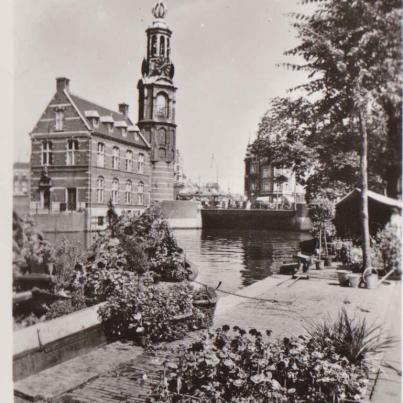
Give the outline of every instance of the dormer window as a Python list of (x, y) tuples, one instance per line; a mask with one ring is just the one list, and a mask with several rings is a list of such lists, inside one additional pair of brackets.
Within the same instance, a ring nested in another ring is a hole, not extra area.
[(93, 128), (95, 129), (99, 127), (99, 121), (100, 119), (98, 111), (94, 110), (90, 111), (85, 111), (85, 116), (89, 121)]
[(55, 130), (58, 131), (62, 131), (63, 129), (64, 111), (65, 110), (61, 108), (57, 108), (56, 110), (55, 108)]
[(122, 136), (126, 138), (127, 137), (127, 133), (128, 129), (127, 125), (125, 121), (117, 121), (115, 125), (117, 129), (119, 129), (120, 132)]
[(100, 118), (100, 120), (105, 126), (108, 132), (108, 134), (113, 134), (114, 126), (114, 120), (112, 116), (104, 116)]
[(134, 142), (138, 142), (139, 140), (139, 128), (135, 125), (133, 125), (128, 127), (128, 132), (132, 133)]

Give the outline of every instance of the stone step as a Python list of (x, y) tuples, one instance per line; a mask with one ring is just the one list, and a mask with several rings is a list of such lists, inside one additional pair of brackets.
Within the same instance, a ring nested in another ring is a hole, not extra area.
[(111, 371), (115, 369), (124, 363), (129, 362), (143, 353), (143, 348), (127, 343), (115, 342), (99, 348), (81, 356), (74, 358), (18, 381), (14, 383), (14, 395), (19, 398), (19, 401), (55, 401), (56, 398), (73, 390), (100, 376), (102, 374)]

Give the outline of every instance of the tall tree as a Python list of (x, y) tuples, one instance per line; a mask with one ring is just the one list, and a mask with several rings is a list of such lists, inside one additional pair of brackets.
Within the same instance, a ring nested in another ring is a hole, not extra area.
[[(386, 183), (387, 194), (396, 198), (401, 172), (401, 102), (402, 98), (401, 55), (401, 21), (402, 13), (400, 0), (307, 0), (303, 3), (318, 3), (312, 15), (294, 14), (294, 25), (300, 44), (285, 54), (289, 56), (299, 56), (304, 62), (286, 64), (288, 68), (307, 71), (309, 80), (293, 90), (303, 91), (301, 98), (276, 100), (272, 105), (272, 109), (262, 120), (259, 131), (266, 130), (266, 136), (260, 136), (259, 150), (266, 150), (275, 163), (284, 163), (287, 158), (302, 158), (304, 162), (298, 161), (293, 163), (293, 168), (298, 174), (301, 167), (310, 168), (304, 180), (309, 194), (326, 191), (328, 186), (339, 189), (355, 187), (358, 183), (362, 189), (362, 209), (363, 247), (365, 266), (370, 266), (366, 195), (368, 170), (370, 184)], [(367, 153), (374, 162), (367, 167)], [(302, 143), (300, 154), (292, 142), (296, 145)], [(284, 125), (275, 121), (284, 117)], [(263, 147), (264, 139), (271, 145)], [(268, 135), (272, 128), (277, 130)], [(272, 139), (275, 132), (278, 139)], [(302, 128), (298, 127), (298, 120)]]

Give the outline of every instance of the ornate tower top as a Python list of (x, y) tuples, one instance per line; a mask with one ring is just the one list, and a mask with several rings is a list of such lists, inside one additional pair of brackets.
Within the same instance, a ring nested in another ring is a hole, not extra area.
[(157, 19), (163, 19), (167, 13), (167, 8), (163, 2), (161, 1), (157, 1), (157, 2), (153, 8), (152, 11), (153, 16)]

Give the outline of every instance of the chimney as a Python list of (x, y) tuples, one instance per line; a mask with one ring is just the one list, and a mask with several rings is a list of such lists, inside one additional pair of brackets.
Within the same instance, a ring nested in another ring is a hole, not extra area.
[(66, 90), (68, 93), (69, 89), (69, 79), (64, 77), (58, 77), (60, 78), (56, 78), (57, 90), (59, 92)]
[(123, 114), (125, 117), (129, 117), (128, 116), (129, 105), (125, 103), (121, 103), (117, 106), (119, 106), (119, 112)]

